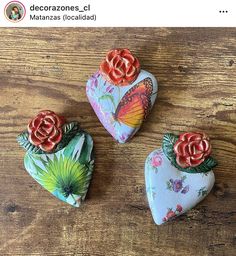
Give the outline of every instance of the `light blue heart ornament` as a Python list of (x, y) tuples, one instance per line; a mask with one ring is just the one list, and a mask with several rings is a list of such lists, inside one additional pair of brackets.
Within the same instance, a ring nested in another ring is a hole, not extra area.
[(157, 80), (152, 74), (144, 70), (140, 69), (140, 64), (137, 58), (127, 49), (113, 49), (107, 53), (106, 57), (102, 62), (99, 69), (88, 81), (86, 87), (86, 91), (88, 99), (92, 107), (98, 118), (105, 128), (112, 136), (114, 139), (120, 143), (124, 143), (131, 139), (140, 128), (143, 122), (150, 113), (156, 99), (158, 88)]
[(65, 119), (51, 111), (47, 110), (40, 112), (36, 117), (29, 122), (28, 126), (28, 130), (20, 134), (17, 138), (20, 145), (27, 150), (24, 159), (24, 165), (28, 173), (44, 188), (59, 199), (75, 207), (79, 207), (81, 203), (85, 198), (87, 193), (92, 175), (94, 162), (93, 147), (93, 141), (90, 135), (82, 130), (80, 128), (77, 122), (65, 123)]
[(210, 156), (211, 150), (211, 146), (209, 138), (206, 134), (199, 132), (192, 132), (190, 133), (184, 133), (179, 136), (172, 134), (165, 134), (163, 140), (162, 148), (153, 151), (147, 158), (145, 164), (145, 175), (146, 191), (149, 204), (154, 221), (158, 225), (159, 225), (175, 218), (191, 209), (206, 197), (209, 193), (214, 185), (215, 179), (212, 169), (217, 165), (216, 161)]

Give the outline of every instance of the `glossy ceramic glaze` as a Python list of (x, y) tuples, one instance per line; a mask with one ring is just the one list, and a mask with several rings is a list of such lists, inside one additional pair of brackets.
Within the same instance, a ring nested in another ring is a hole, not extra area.
[(100, 72), (96, 72), (87, 82), (86, 90), (89, 101), (100, 121), (108, 132), (112, 135), (114, 139), (120, 143), (124, 143), (130, 139), (139, 129), (143, 121), (149, 113), (156, 99), (158, 87), (155, 77), (147, 71), (141, 70), (135, 81), (129, 85), (124, 86), (119, 86), (112, 84), (104, 79)]
[(85, 198), (90, 182), (92, 175), (94, 162), (93, 153), (93, 141), (90, 135), (81, 130), (78, 123), (76, 122), (65, 123), (65, 119), (59, 116), (53, 112), (48, 110), (45, 110), (40, 112), (37, 116), (30, 121), (28, 126), (28, 130), (20, 134), (17, 139), (20, 145), (27, 150), (24, 160), (24, 165), (28, 173), (43, 187), (59, 199), (73, 206), (78, 207)]
[(209, 171), (205, 173), (189, 173), (178, 170), (175, 166), (173, 166), (160, 148), (152, 152), (147, 158), (145, 164), (145, 175), (146, 191), (154, 222), (159, 225), (184, 213), (192, 208), (206, 197), (213, 187), (215, 179), (213, 171)]

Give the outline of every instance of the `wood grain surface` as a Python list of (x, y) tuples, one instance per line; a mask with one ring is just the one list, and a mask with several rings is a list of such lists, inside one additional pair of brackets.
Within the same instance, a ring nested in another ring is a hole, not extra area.
[[(0, 29), (0, 196), (0, 255), (26, 256), (31, 255), (101, 256), (188, 255), (217, 255), (222, 256), (235, 255), (236, 231), (235, 219), (236, 193), (236, 35), (236, 29), (220, 28), (184, 28), (180, 29), (130, 28), (89, 28), (83, 29), (77, 28), (19, 29)], [(25, 171), (23, 165), (24, 150), (17, 145), (16, 136), (25, 129), (28, 122), (40, 109), (51, 109), (66, 116), (70, 120), (78, 120), (81, 126), (93, 136), (95, 143), (96, 163), (93, 178), (86, 201), (81, 208), (76, 209), (59, 201), (38, 185)], [(156, 226), (153, 222), (146, 198), (144, 183), (144, 161), (151, 151), (161, 146), (162, 137), (165, 132), (193, 131), (191, 130), (203, 130), (212, 138), (213, 154), (220, 164), (214, 169), (216, 177), (216, 185), (208, 197), (192, 210), (173, 221), (161, 226)], [(86, 81), (97, 69), (106, 52), (113, 47), (128, 47), (138, 56), (143, 68), (156, 76), (159, 83), (159, 91), (156, 103), (149, 117), (131, 142), (124, 145), (117, 144), (99, 122), (86, 98), (85, 87)]]

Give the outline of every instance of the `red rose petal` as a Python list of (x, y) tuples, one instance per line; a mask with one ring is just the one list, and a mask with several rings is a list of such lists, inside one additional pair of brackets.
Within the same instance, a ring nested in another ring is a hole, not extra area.
[(181, 145), (182, 141), (181, 140), (177, 140), (177, 141), (174, 146), (174, 150), (175, 154), (182, 154), (182, 151), (180, 147), (178, 146)]
[(179, 139), (177, 139), (183, 141), (187, 138), (185, 138), (188, 133), (186, 132), (184, 133), (183, 133), (179, 135)]
[(117, 56), (117, 51), (116, 50), (112, 50), (107, 53), (105, 61), (109, 63), (114, 57), (116, 54)]
[(52, 128), (53, 126), (53, 124), (48, 122), (49, 121), (44, 120), (42, 126), (41, 124), (41, 128), (45, 130), (46, 131)]
[(117, 69), (119, 69), (126, 70), (126, 66), (123, 60), (121, 58), (116, 64), (114, 68)]
[(42, 150), (46, 152), (50, 152), (54, 149), (55, 145), (56, 144), (48, 140), (46, 140), (41, 144), (39, 146)]
[(38, 132), (43, 136), (47, 136), (49, 132), (48, 131), (48, 130), (43, 129), (41, 125), (37, 130), (37, 132)]
[(121, 50), (120, 53), (121, 56), (128, 55), (132, 55), (129, 49), (125, 48)]
[(37, 136), (36, 137), (34, 133), (30, 133), (29, 136), (29, 140), (33, 145), (38, 146), (42, 143), (42, 139), (41, 141)]
[(58, 116), (58, 117), (60, 121), (60, 126), (58, 127), (62, 127), (65, 123), (65, 117), (63, 116)]
[(205, 148), (203, 144), (203, 141), (199, 141), (201, 142), (195, 144), (195, 147), (194, 154), (196, 154), (204, 151), (204, 147)]
[(189, 155), (192, 155), (197, 154), (202, 152), (204, 150), (198, 150), (199, 142), (195, 141), (191, 141), (191, 143), (190, 141), (188, 145), (189, 151)]
[(177, 141), (175, 145), (174, 146), (174, 152), (178, 155), (184, 156), (189, 155), (188, 144), (188, 142), (182, 141)]
[(45, 122), (50, 123), (53, 125), (57, 124), (56, 123), (56, 121), (54, 117), (55, 116), (50, 115), (46, 115), (44, 119)]
[(136, 68), (134, 66), (130, 65), (129, 66), (126, 72), (126, 76), (128, 77), (132, 77), (132, 80), (135, 74), (136, 70)]
[(208, 150), (203, 153), (205, 153), (205, 157), (207, 157), (211, 154), (211, 150), (212, 150), (211, 144), (209, 144), (209, 146)]
[(191, 160), (199, 160), (203, 158), (204, 154), (205, 153), (198, 153), (200, 154), (196, 154), (191, 156)]
[(196, 141), (201, 141), (202, 139), (202, 138), (201, 134), (198, 134), (194, 133), (196, 134), (192, 134), (188, 137), (188, 141), (190, 142), (193, 141), (198, 142)]
[(51, 135), (49, 139), (50, 141), (56, 144), (57, 144), (61, 141), (62, 137), (62, 130), (60, 129), (56, 130), (56, 128), (54, 134)]
[(42, 117), (36, 116), (28, 125), (28, 131), (31, 132), (33, 130), (38, 129), (39, 125), (40, 126), (42, 122)]
[(54, 127), (53, 125), (48, 126), (50, 125), (43, 125), (37, 130), (40, 131), (41, 134), (47, 136), (51, 133)]
[(34, 133), (36, 137), (42, 141), (45, 141), (43, 140), (47, 139), (48, 135), (46, 133), (46, 135), (41, 133), (39, 130), (36, 130)]
[(122, 59), (121, 57), (116, 55), (116, 57), (115, 55), (109, 63), (110, 68), (116, 68), (118, 62), (123, 60)]
[(203, 149), (205, 152), (209, 151), (210, 148), (211, 150), (211, 145), (209, 141), (205, 139), (202, 141)]
[(183, 168), (185, 168), (189, 167), (189, 165), (187, 161), (187, 158), (186, 158), (182, 156), (177, 155), (176, 160), (177, 164)]
[(110, 70), (110, 65), (107, 63), (109, 62), (103, 61), (100, 66), (100, 72), (105, 74), (109, 72)]
[(55, 114), (55, 112), (48, 110), (42, 110), (44, 111), (40, 111), (40, 114), (43, 116)]
[(133, 67), (134, 65), (136, 67), (138, 72), (140, 71), (140, 63), (138, 59), (136, 57), (133, 63)]
[(118, 77), (116, 73), (115, 74), (113, 70), (109, 75), (110, 80), (115, 84), (117, 84), (121, 83), (122, 79), (122, 76)]
[(190, 142), (191, 141), (201, 140), (202, 136), (200, 134), (196, 133), (189, 133), (185, 135), (185, 139)]
[(133, 64), (135, 60), (135, 57), (133, 55), (129, 54), (125, 53), (127, 54), (124, 54), (122, 57), (127, 60), (125, 61), (131, 64)]
[(59, 116), (55, 114), (54, 116), (53, 114), (53, 119), (54, 117), (56, 127), (61, 127), (62, 126), (62, 122), (60, 121), (62, 121), (60, 117)]
[(38, 129), (38, 128), (41, 124), (43, 120), (44, 119), (40, 116), (37, 116), (36, 118), (32, 120), (32, 127), (33, 125), (34, 129)]
[(201, 164), (204, 160), (203, 158), (198, 160), (193, 160), (191, 157), (190, 159), (190, 165), (191, 167), (195, 167)]
[(119, 68), (115, 69), (111, 72), (114, 77), (116, 78), (120, 78), (125, 76), (125, 74), (123, 70), (121, 69), (117, 69)]

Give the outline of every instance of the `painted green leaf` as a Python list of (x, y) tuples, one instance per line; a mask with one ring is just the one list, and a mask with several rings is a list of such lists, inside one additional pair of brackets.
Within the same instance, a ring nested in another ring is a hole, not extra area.
[(77, 154), (80, 154), (80, 149), (78, 152), (77, 148), (79, 147), (82, 148), (83, 142), (84, 144), (85, 136), (84, 132), (80, 132), (74, 136), (75, 139), (71, 140), (65, 148), (63, 152), (64, 155), (70, 157), (71, 157), (76, 160), (77, 160), (78, 157)]
[(214, 167), (218, 164), (217, 163), (212, 157), (208, 157), (205, 161), (198, 166), (194, 167), (183, 168), (177, 164), (176, 160), (176, 156), (174, 152), (174, 145), (178, 139), (178, 136), (168, 133), (164, 135), (163, 140), (162, 148), (164, 153), (169, 160), (171, 161), (172, 165), (173, 165), (181, 171), (189, 173), (205, 173), (209, 171)]
[(79, 162), (83, 164), (89, 163), (92, 159), (93, 161), (93, 151), (92, 153), (93, 146), (93, 142), (90, 135), (89, 135), (85, 133), (85, 138), (81, 151), (79, 158)]
[(103, 96), (99, 97), (99, 101), (102, 100), (110, 100), (112, 102), (114, 109), (116, 108), (114, 99), (112, 95), (105, 94), (107, 95), (101, 95)]
[(86, 166), (76, 161), (69, 157), (65, 157), (61, 154), (58, 156), (55, 154), (52, 159), (48, 158), (48, 160), (44, 167), (44, 169), (39, 166), (34, 162), (33, 164), (38, 173), (36, 180), (45, 188), (52, 193), (56, 191), (60, 193), (66, 198), (73, 194), (78, 195), (82, 197), (86, 194), (90, 179), (91, 179), (91, 173)]

